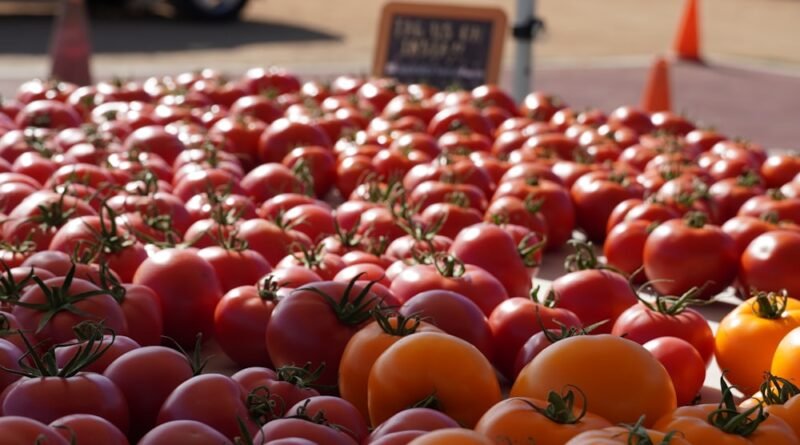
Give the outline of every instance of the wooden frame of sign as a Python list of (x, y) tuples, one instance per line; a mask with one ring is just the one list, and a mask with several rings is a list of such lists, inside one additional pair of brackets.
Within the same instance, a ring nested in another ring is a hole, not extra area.
[(507, 21), (504, 11), (498, 8), (472, 7), (443, 4), (424, 4), (400, 2), (390, 2), (384, 6), (379, 26), (378, 38), (373, 63), (373, 75), (380, 77), (392, 77), (406, 83), (423, 82), (442, 88), (453, 86), (471, 88), (485, 83), (497, 84)]

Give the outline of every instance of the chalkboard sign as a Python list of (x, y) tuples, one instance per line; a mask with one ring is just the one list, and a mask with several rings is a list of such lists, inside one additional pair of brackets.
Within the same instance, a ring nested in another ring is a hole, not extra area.
[(382, 77), (391, 77), (405, 83), (425, 83), (441, 88), (453, 87), (472, 88), (485, 83), (497, 83), (503, 43), (506, 30), (506, 17), (502, 10), (495, 8), (486, 8), (392, 2), (384, 7), (380, 24), (373, 69), (373, 74)]

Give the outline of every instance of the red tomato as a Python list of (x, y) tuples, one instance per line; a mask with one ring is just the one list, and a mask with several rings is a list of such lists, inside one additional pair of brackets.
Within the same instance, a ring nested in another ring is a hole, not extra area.
[(121, 335), (127, 335), (127, 323), (120, 307), (111, 295), (89, 281), (74, 277), (74, 269), (67, 276), (47, 279), (27, 289), (23, 294), (12, 312), (22, 327), (34, 333), (36, 339), (47, 344), (69, 342), (76, 337), (72, 327), (84, 320), (103, 321), (108, 328)]
[(324, 363), (325, 367), (319, 380), (319, 385), (335, 385), (338, 380), (337, 376), (341, 355), (348, 341), (359, 328), (372, 319), (369, 312), (379, 302), (379, 298), (370, 291), (371, 285), (360, 285), (353, 282), (346, 283), (329, 281), (315, 282), (296, 290), (276, 305), (266, 331), (267, 349), (275, 366), (298, 365), (310, 362), (313, 367)]
[(42, 445), (67, 445), (70, 443), (53, 429), (49, 427), (45, 424), (27, 417), (9, 415), (0, 416), (0, 430), (3, 431), (3, 438), (4, 444), (11, 445), (28, 445), (36, 443)]
[[(227, 292), (219, 302), (216, 307), (214, 315), (214, 324), (215, 338), (225, 354), (241, 366), (251, 366), (258, 365), (267, 366), (271, 364), (265, 343), (260, 340), (266, 335), (266, 327), (270, 320), (272, 312), (278, 301), (277, 289), (281, 286), (277, 282), (266, 280), (259, 283), (258, 286), (248, 285), (235, 288)], [(256, 339), (252, 341), (242, 341), (242, 339)]]
[[(92, 373), (80, 373), (69, 377), (24, 377), (9, 386), (0, 397), (0, 407), (4, 416), (25, 416), (46, 423), (52, 422), (66, 415), (82, 413), (97, 415), (109, 421), (123, 432), (127, 432), (129, 424), (129, 413), (124, 395), (112, 381), (100, 374)], [(79, 393), (79, 397), (73, 396)]]
[(595, 333), (607, 333), (611, 332), (613, 324), (622, 313), (637, 302), (637, 298), (625, 277), (617, 273), (605, 270), (590, 269), (571, 272), (562, 276), (553, 281), (552, 288), (555, 294), (557, 308), (563, 308), (572, 311), (579, 319), (586, 326), (606, 320), (608, 322), (596, 328)]
[(138, 445), (172, 445), (178, 443), (185, 445), (212, 445), (229, 444), (228, 438), (213, 428), (203, 423), (192, 420), (176, 420), (161, 424), (149, 431), (138, 443)]
[(149, 287), (159, 296), (164, 322), (164, 334), (170, 337), (184, 347), (191, 347), (194, 343), (197, 334), (202, 333), (205, 340), (213, 333), (213, 314), (217, 303), (223, 297), (220, 283), (212, 266), (198, 254), (196, 249), (177, 249), (171, 248), (159, 251), (143, 262), (137, 271), (133, 280), (134, 284), (141, 284)]
[(259, 159), (263, 162), (280, 162), (294, 148), (298, 146), (317, 146), (330, 147), (332, 144), (327, 134), (316, 124), (297, 122), (284, 118), (280, 118), (271, 123), (260, 137), (258, 148)]
[(494, 362), (502, 374), (511, 381), (516, 377), (513, 368), (515, 360), (523, 344), (532, 336), (543, 329), (555, 328), (560, 325), (571, 327), (581, 327), (581, 321), (576, 314), (567, 309), (547, 307), (530, 298), (517, 297), (506, 300), (495, 308), (489, 317), (489, 324), (492, 334), (496, 353)]
[[(158, 410), (169, 395), (178, 385), (192, 377), (195, 372), (189, 360), (183, 355), (175, 350), (159, 346), (146, 346), (129, 352), (121, 356), (107, 367), (104, 373), (123, 393), (130, 413), (130, 437), (135, 440), (143, 435), (155, 425)], [(152, 369), (159, 369), (158, 373), (151, 372)], [(141, 389), (147, 387), (147, 392)]]
[(707, 299), (723, 290), (732, 283), (737, 273), (737, 257), (736, 248), (732, 239), (718, 227), (706, 224), (707, 217), (700, 213), (690, 213), (683, 219), (674, 219), (661, 224), (651, 232), (645, 243), (643, 262), (646, 275), (657, 292), (667, 295), (682, 295), (693, 287), (703, 287), (698, 297)]
[(642, 282), (646, 280), (644, 273), (642, 274), (644, 245), (649, 234), (656, 225), (646, 220), (631, 220), (619, 222), (607, 235), (603, 247), (603, 252), (608, 264), (632, 278), (636, 282)]
[(753, 239), (741, 256), (739, 278), (745, 289), (754, 289), (767, 292), (771, 291), (778, 292), (785, 288), (791, 298), (800, 298), (800, 276), (793, 271), (794, 260), (800, 253), (800, 233), (783, 230), (775, 230), (763, 234)]
[(99, 416), (88, 414), (72, 414), (53, 421), (49, 424), (66, 439), (82, 445), (126, 445), (129, 443), (124, 434), (115, 426), (107, 420)]
[(255, 430), (255, 426), (250, 418), (245, 400), (247, 395), (241, 385), (229, 377), (218, 374), (206, 374), (193, 377), (177, 386), (164, 402), (158, 413), (157, 424), (178, 420), (196, 420), (212, 427), (231, 440), (240, 435), (239, 421), (243, 422), (251, 434)]
[(620, 173), (605, 171), (598, 171), (588, 173), (580, 177), (573, 185), (570, 192), (575, 206), (578, 225), (585, 230), (588, 238), (593, 241), (602, 241), (605, 237), (609, 218), (616, 205), (628, 199), (635, 198), (642, 198), (643, 190), (633, 177)]
[(459, 233), (450, 249), (450, 253), (465, 263), (479, 266), (496, 277), (504, 286), (509, 296), (515, 297), (529, 295), (532, 285), (532, 280), (526, 269), (526, 263), (522, 257), (517, 244), (509, 233), (500, 227), (490, 223), (481, 223), (466, 228)]
[(447, 333), (467, 341), (478, 349), (491, 361), (494, 356), (493, 335), (486, 317), (478, 306), (472, 301), (459, 293), (445, 290), (430, 290), (418, 294), (405, 301), (400, 308), (400, 313), (408, 317), (416, 315)]
[(434, 265), (417, 265), (408, 267), (393, 279), (390, 289), (398, 298), (402, 302), (408, 301), (411, 297), (425, 291), (434, 290), (449, 290), (463, 295), (478, 305), (486, 316), (490, 315), (494, 308), (508, 298), (508, 294), (500, 281), (488, 272), (477, 266), (459, 264), (453, 257), (438, 257)]
[(692, 404), (697, 398), (705, 380), (707, 362), (703, 359), (692, 344), (680, 338), (669, 336), (664, 336), (650, 340), (642, 345), (666, 368), (675, 389), (678, 407)]
[(427, 432), (447, 428), (455, 428), (459, 426), (454, 420), (442, 412), (427, 408), (411, 408), (399, 412), (382, 423), (373, 430), (368, 439), (367, 443), (377, 443), (382, 438), (389, 435), (410, 431)]
[(704, 316), (699, 312), (688, 306), (697, 302), (694, 298), (697, 293), (688, 293), (680, 297), (658, 297), (654, 303), (647, 302), (642, 300), (637, 304), (630, 307), (618, 317), (612, 328), (611, 334), (621, 336), (643, 345), (649, 341), (661, 337), (676, 337), (689, 343), (696, 349), (706, 367), (710, 362), (714, 352), (714, 335)]

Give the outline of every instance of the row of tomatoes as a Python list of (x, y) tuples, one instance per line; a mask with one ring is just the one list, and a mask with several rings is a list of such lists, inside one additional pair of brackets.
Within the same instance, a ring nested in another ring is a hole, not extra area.
[[(211, 70), (129, 84), (107, 83), (78, 88), (64, 83), (29, 82), (0, 111), (0, 197), (3, 209), (4, 319), (23, 328), (38, 347), (17, 363), (27, 346), (13, 330), (5, 366), (30, 376), (19, 380), (7, 373), (1, 410), (9, 423), (17, 414), (49, 422), (71, 412), (98, 413), (136, 440), (159, 422), (158, 431), (202, 429), (195, 435), (210, 438), (209, 425), (229, 439), (255, 432), (259, 424), (291, 435), (312, 429), (305, 423), (284, 429), (274, 418), (339, 426), (335, 440), (365, 441), (366, 423), (377, 427), (396, 412), (422, 401), (497, 442), (548, 434), (549, 428), (508, 425), (482, 429), (496, 411), (528, 416), (543, 411), (551, 424), (600, 426), (579, 413), (587, 406), (606, 422), (657, 425), (695, 398), (714, 353), (732, 382), (748, 394), (758, 390), (764, 371), (774, 370), (763, 395), (772, 413), (787, 405), (797, 379), (794, 300), (770, 291), (799, 292), (789, 265), (797, 247), (799, 163), (795, 156), (768, 156), (755, 144), (727, 140), (672, 113), (648, 114), (625, 106), (608, 115), (596, 110), (578, 112), (535, 92), (519, 108), (502, 90), (488, 85), (469, 92), (437, 92), (426, 86), (341, 77), (329, 85), (299, 81), (280, 70), (253, 70), (231, 82)], [(791, 443), (797, 440), (774, 415), (768, 422), (758, 406), (740, 417), (728, 397), (705, 426), (710, 432)], [(198, 375), (202, 360), (182, 361), (173, 381), (152, 381), (178, 364), (176, 351), (159, 346), (162, 334), (189, 350), (199, 334), (213, 336), (228, 356), (245, 369), (240, 376)], [(580, 244), (548, 296), (529, 297), (543, 249), (559, 249), (577, 226), (593, 241), (602, 241), (611, 267), (598, 262), (591, 247)], [(738, 286), (757, 295), (724, 321), (715, 340), (704, 318), (689, 306), (731, 285), (738, 276)], [(51, 396), (43, 381), (99, 380), (100, 371), (110, 380), (78, 391), (98, 397)], [(274, 380), (343, 397), (304, 400), (310, 392), (290, 397), (271, 385)], [(662, 298), (642, 301), (629, 283), (646, 276)], [(502, 403), (495, 368), (512, 386), (514, 398)], [(76, 341), (87, 342), (70, 356), (62, 345), (48, 358), (45, 347)], [(631, 385), (647, 396), (644, 403), (618, 399)], [(103, 320), (104, 326), (72, 330), (85, 320)], [(64, 401), (48, 412), (36, 400)], [(117, 402), (114, 409), (100, 403), (102, 397)], [(617, 363), (637, 363), (624, 373)], [(408, 443), (413, 433), (389, 443)], [(117, 340), (101, 335), (110, 328)]]

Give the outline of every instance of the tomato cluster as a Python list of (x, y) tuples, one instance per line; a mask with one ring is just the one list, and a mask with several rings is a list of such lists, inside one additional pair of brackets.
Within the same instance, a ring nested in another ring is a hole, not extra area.
[[(500, 87), (485, 85), (470, 91), (439, 91), (427, 85), (342, 76), (329, 83), (303, 82), (281, 69), (254, 69), (232, 80), (211, 69), (135, 82), (116, 81), (81, 87), (62, 82), (34, 80), (21, 85), (15, 99), (0, 102), (0, 441), (4, 444), (235, 444), (744, 443), (794, 444), (800, 442), (800, 305), (800, 281), (792, 266), (800, 251), (800, 157), (767, 153), (757, 144), (729, 139), (671, 112), (646, 113), (633, 107), (577, 111), (552, 96), (531, 92), (519, 106)], [(722, 320), (716, 336), (697, 306), (732, 286), (745, 301)], [(547, 293), (536, 284), (540, 265), (568, 243), (574, 250)], [(723, 369), (721, 403), (696, 404), (712, 357)], [(214, 342), (237, 368), (229, 374), (207, 372), (203, 344)], [(728, 382), (754, 397), (738, 406)], [(589, 242), (602, 243), (603, 258)]]

